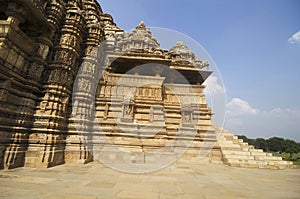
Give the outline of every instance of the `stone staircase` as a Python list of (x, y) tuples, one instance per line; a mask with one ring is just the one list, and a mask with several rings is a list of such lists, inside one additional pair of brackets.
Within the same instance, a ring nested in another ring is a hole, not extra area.
[(280, 157), (273, 156), (272, 153), (267, 153), (260, 149), (255, 149), (254, 146), (249, 145), (242, 140), (237, 138), (239, 137), (233, 135), (233, 134), (226, 130), (220, 129), (218, 128), (217, 130), (219, 138), (218, 137), (217, 145), (220, 147), (222, 155), (223, 163), (227, 165), (236, 167), (253, 168), (283, 169), (292, 168), (295, 167), (291, 161), (285, 161)]

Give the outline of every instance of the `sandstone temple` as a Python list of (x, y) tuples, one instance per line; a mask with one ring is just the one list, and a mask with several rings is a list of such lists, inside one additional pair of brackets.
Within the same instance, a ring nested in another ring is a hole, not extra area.
[(111, 15), (104, 13), (96, 0), (0, 0), (0, 169), (11, 169), (19, 167), (50, 167), (62, 164), (72, 163), (83, 164), (100, 159), (111, 162), (128, 162), (134, 164), (144, 164), (148, 162), (172, 158), (197, 159), (201, 153), (205, 161), (223, 163), (230, 166), (281, 169), (291, 167), (292, 163), (250, 146), (229, 132), (215, 126), (212, 121), (212, 110), (206, 103), (203, 83), (212, 72), (208, 70), (208, 62), (200, 59), (184, 44), (179, 41), (170, 50), (161, 49), (160, 44), (143, 22), (130, 32), (123, 31), (115, 24)]

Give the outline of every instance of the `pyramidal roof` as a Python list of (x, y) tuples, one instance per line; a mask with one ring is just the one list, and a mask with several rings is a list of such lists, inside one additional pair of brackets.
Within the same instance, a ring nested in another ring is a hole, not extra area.
[(185, 45), (184, 45), (182, 41), (178, 41), (175, 46), (174, 46), (169, 50), (169, 54), (174, 57), (176, 58), (172, 60), (176, 63), (190, 62), (188, 63), (191, 65), (201, 68), (207, 67), (209, 65), (207, 61), (203, 62)]
[(152, 52), (156, 50), (161, 50), (160, 45), (156, 39), (152, 34), (149, 28), (146, 27), (143, 21), (137, 26), (137, 27), (130, 32), (126, 32), (118, 36), (117, 41), (117, 47), (122, 51), (134, 51), (138, 50), (141, 51)]

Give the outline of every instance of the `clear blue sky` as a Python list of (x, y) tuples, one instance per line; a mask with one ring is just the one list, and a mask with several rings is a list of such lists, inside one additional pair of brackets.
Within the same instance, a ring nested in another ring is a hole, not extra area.
[(229, 111), (225, 127), (237, 134), (245, 134), (250, 137), (265, 137), (278, 136), (300, 140), (300, 41), (288, 42), (289, 38), (300, 30), (300, 0), (254, 0), (250, 1), (242, 0), (209, 0), (205, 1), (197, 0), (150, 0), (98, 0), (104, 12), (111, 14), (119, 27), (125, 30), (130, 30), (139, 24), (143, 20), (149, 27), (159, 27), (172, 29), (184, 33), (199, 42), (209, 53), (217, 65), (221, 72), (226, 89), (228, 107)]

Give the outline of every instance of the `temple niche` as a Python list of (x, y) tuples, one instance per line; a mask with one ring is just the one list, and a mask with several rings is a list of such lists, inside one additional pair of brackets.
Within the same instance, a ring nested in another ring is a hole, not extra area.
[[(104, 13), (96, 0), (56, 0), (16, 1), (2, 0), (0, 7), (0, 158), (0, 169), (11, 169), (19, 167), (49, 167), (67, 163), (75, 163), (82, 164), (101, 159), (110, 162), (125, 162), (135, 164), (149, 163), (170, 158), (199, 159), (199, 151), (208, 148), (207, 153), (202, 157), (204, 161), (222, 163), (233, 166), (283, 169), (291, 166), (290, 162), (283, 161), (279, 158), (248, 145), (229, 132), (215, 126), (212, 121), (212, 110), (206, 103), (203, 83), (212, 72), (208, 70), (208, 62), (197, 57), (183, 42), (179, 41), (169, 50), (161, 49), (160, 44), (143, 21), (130, 32), (124, 31), (115, 24), (111, 15)], [(148, 152), (163, 151), (154, 158), (148, 158)]]

